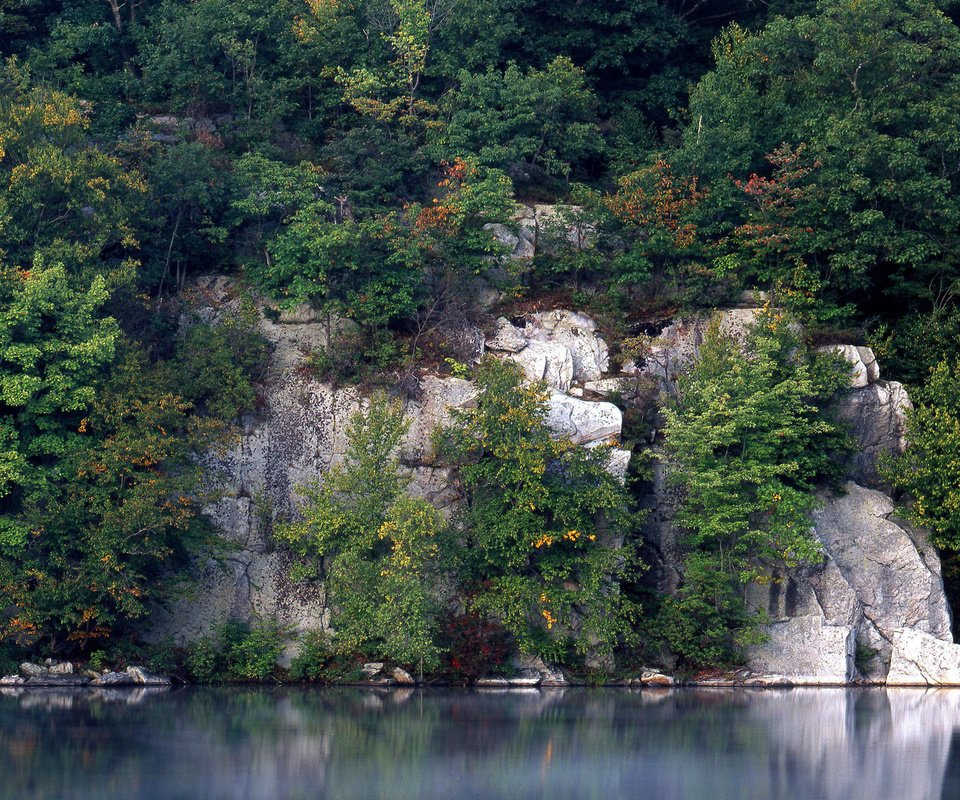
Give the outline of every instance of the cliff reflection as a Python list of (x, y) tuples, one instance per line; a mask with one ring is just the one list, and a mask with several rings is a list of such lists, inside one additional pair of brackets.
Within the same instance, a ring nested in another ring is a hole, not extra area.
[(435, 691), (189, 689), (171, 692), (31, 693), (18, 690), (0, 691), (0, 798), (162, 799), (223, 798), (258, 800), (434, 800), (502, 798), (708, 800), (791, 797), (807, 800), (945, 800), (960, 783), (960, 763), (951, 755), (954, 730), (960, 722), (960, 690), (806, 689), (784, 690), (564, 690), (504, 692)]

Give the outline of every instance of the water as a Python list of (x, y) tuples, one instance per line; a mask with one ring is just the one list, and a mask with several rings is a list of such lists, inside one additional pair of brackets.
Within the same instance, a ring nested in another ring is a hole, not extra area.
[(21, 800), (425, 800), (778, 800), (951, 800), (960, 796), (960, 740), (954, 744), (954, 731), (960, 723), (960, 690), (854, 690), (832, 689), (758, 690), (695, 689), (630, 691), (617, 689), (524, 691), (297, 689), (250, 690), (232, 689), (108, 690), (83, 694), (0, 689), (0, 797)]

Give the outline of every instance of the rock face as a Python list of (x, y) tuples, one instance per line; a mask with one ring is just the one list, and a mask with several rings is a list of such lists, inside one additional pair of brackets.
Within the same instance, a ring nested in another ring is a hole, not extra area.
[[(836, 408), (857, 442), (845, 495), (826, 495), (812, 522), (824, 552), (823, 563), (776, 576), (769, 587), (752, 587), (747, 600), (770, 616), (769, 642), (751, 650), (751, 670), (799, 682), (830, 684), (865, 678), (876, 681), (946, 683), (960, 657), (955, 655), (938, 559), (922, 533), (895, 518), (892, 500), (881, 492), (876, 462), (883, 452), (901, 452), (909, 399), (900, 383), (882, 381), (876, 360), (868, 347), (830, 346), (851, 363), (851, 388)], [(212, 480), (222, 488), (222, 497), (208, 509), (215, 523), (237, 545), (221, 565), (201, 565), (199, 589), (171, 608), (155, 612), (153, 636), (190, 640), (209, 633), (222, 619), (273, 615), (294, 634), (329, 627), (330, 618), (322, 583), (289, 581), (290, 555), (271, 538), (274, 519), (298, 512), (297, 488), (316, 480), (344, 457), (350, 418), (366, 401), (355, 389), (336, 389), (312, 377), (307, 366), (310, 351), (326, 344), (327, 331), (347, 325), (302, 307), (259, 323), (273, 350), (262, 410), (245, 421), (239, 443), (227, 452), (209, 454), (206, 465)], [(617, 447), (623, 414), (603, 397), (623, 391), (624, 381), (646, 381), (669, 393), (677, 375), (696, 359), (708, 325), (708, 319), (675, 320), (650, 340), (646, 357), (624, 367), (630, 378), (611, 370), (609, 351), (592, 319), (568, 310), (533, 313), (520, 320), (497, 319), (485, 337), (473, 328), (475, 350), (518, 362), (527, 378), (549, 385), (548, 420), (553, 429), (585, 447), (610, 447), (610, 470), (623, 477), (632, 454)], [(411, 491), (450, 511), (457, 502), (448, 467), (436, 461), (431, 431), (448, 421), (452, 409), (470, 407), (477, 390), (466, 380), (421, 375), (417, 397), (406, 406), (410, 427), (401, 445), (401, 462), (412, 478)], [(671, 520), (680, 498), (666, 482), (662, 464), (656, 464), (645, 533), (659, 555), (660, 591), (671, 591), (679, 584), (681, 558)], [(229, 279), (214, 277), (200, 280), (195, 290), (202, 301), (201, 316), (212, 321), (240, 303)], [(544, 210), (520, 210), (515, 226), (489, 229), (520, 258), (534, 245)], [(753, 297), (719, 315), (721, 329), (741, 340), (762, 312)], [(549, 669), (535, 665), (544, 681)]]
[(824, 565), (787, 576), (776, 588), (756, 591), (751, 601), (762, 608), (776, 621), (768, 627), (770, 641), (752, 649), (749, 667), (756, 671), (778, 673), (801, 682), (809, 675), (809, 664), (819, 664), (827, 651), (836, 676), (841, 665), (840, 650), (813, 635), (816, 619), (822, 627), (819, 635), (837, 636), (842, 628), (859, 651), (849, 650), (843, 673), (848, 681), (859, 677), (882, 682), (890, 669), (897, 632), (906, 629), (946, 643), (951, 643), (950, 616), (944, 593), (938, 556), (923, 534), (893, 517), (894, 506), (888, 495), (847, 482), (843, 496), (824, 496), (822, 508), (813, 515), (814, 531), (824, 550)]
[(817, 685), (838, 685), (848, 683), (854, 673), (856, 645), (856, 628), (846, 625), (828, 624), (822, 615), (809, 614), (790, 618), (780, 623), (768, 626), (769, 641), (763, 646), (755, 649), (750, 661), (750, 668), (755, 671), (771, 675), (783, 675), (798, 683)]
[(908, 629), (901, 629), (894, 632), (892, 640), (892, 658), (886, 680), (888, 685), (960, 686), (960, 645), (954, 644), (918, 630)]
[[(223, 620), (273, 616), (294, 635), (329, 627), (330, 616), (321, 582), (290, 582), (291, 554), (274, 543), (272, 529), (275, 518), (295, 515), (301, 501), (297, 488), (322, 479), (323, 474), (345, 457), (349, 420), (367, 402), (354, 388), (336, 388), (312, 377), (308, 368), (309, 352), (326, 344), (327, 322), (306, 306), (280, 315), (277, 320), (260, 317), (260, 329), (273, 346), (261, 412), (244, 420), (239, 443), (227, 452), (208, 454), (205, 466), (222, 496), (207, 509), (215, 524), (236, 546), (222, 561), (198, 566), (198, 587), (170, 608), (154, 610), (151, 637), (189, 641), (208, 634)], [(500, 357), (517, 358), (530, 380), (545, 379), (552, 388), (549, 399), (549, 421), (558, 432), (585, 446), (614, 445), (622, 427), (622, 413), (612, 403), (587, 401), (565, 394), (573, 382), (600, 375), (608, 367), (607, 349), (592, 320), (578, 313), (559, 311), (532, 316), (521, 329), (502, 318), (486, 345)], [(448, 466), (436, 463), (432, 435), (435, 428), (449, 422), (452, 409), (467, 407), (475, 401), (476, 389), (469, 381), (425, 375), (419, 378), (419, 392), (405, 407), (410, 426), (401, 444), (400, 461), (412, 478), (411, 491), (445, 510), (457, 501)], [(198, 279), (194, 292), (200, 300), (200, 317), (213, 322), (240, 304), (233, 283), (221, 276)], [(630, 453), (611, 448), (611, 471), (625, 475)], [(331, 321), (334, 330), (345, 323)]]

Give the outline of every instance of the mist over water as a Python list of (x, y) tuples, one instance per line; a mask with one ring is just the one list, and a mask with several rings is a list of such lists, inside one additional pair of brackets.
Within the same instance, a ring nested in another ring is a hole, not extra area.
[(960, 690), (810, 689), (777, 690), (687, 689), (674, 690), (570, 689), (516, 691), (316, 689), (189, 689), (170, 691), (137, 689), (71, 693), (0, 690), (0, 798), (35, 799), (143, 800), (442, 800), (510, 798), (514, 800), (753, 800), (947, 800), (960, 795), (960, 745), (953, 745), (954, 730), (960, 723)]

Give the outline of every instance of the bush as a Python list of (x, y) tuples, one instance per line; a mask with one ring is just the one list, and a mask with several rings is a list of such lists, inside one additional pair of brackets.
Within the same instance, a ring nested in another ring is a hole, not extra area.
[(333, 650), (329, 636), (324, 631), (309, 631), (301, 640), (299, 653), (292, 660), (290, 668), (290, 674), (294, 679), (304, 681), (314, 681), (326, 678), (329, 674), (328, 670), (333, 654)]
[(555, 438), (545, 419), (547, 395), (541, 385), (524, 385), (519, 369), (513, 364), (488, 359), (477, 370), (478, 406), (455, 412), (453, 425), (442, 435), (447, 458), (457, 466), (457, 477), (467, 501), (462, 521), (467, 544), (461, 558), (461, 576), (473, 612), (494, 615), (516, 640), (521, 650), (560, 663), (575, 653), (609, 653), (618, 643), (631, 637), (631, 624), (635, 609), (619, 590), (619, 582), (633, 558), (628, 548), (616, 548), (610, 543), (630, 531), (637, 520), (629, 511), (631, 501), (623, 484), (608, 471), (609, 451), (604, 447), (589, 449), (574, 446), (568, 439)]
[(214, 639), (207, 637), (202, 637), (189, 645), (186, 661), (186, 667), (189, 677), (199, 683), (209, 683), (214, 681), (220, 671), (221, 655)]
[(444, 620), (441, 633), (441, 641), (445, 651), (443, 661), (444, 671), (455, 681), (468, 682), (501, 671), (511, 650), (511, 638), (501, 625), (494, 621), (486, 619), (475, 613), (451, 615)]
[(254, 625), (232, 621), (225, 623), (220, 632), (221, 640), (225, 655), (227, 669), (231, 678), (252, 681), (263, 681), (273, 675), (283, 648), (283, 634), (276, 620), (267, 619), (260, 621)]
[(380, 395), (372, 398), (368, 412), (354, 415), (348, 432), (349, 444), (344, 464), (327, 472), (323, 483), (302, 490), (307, 500), (302, 521), (278, 527), (277, 536), (289, 543), (301, 558), (293, 573), (295, 580), (313, 576), (325, 558), (326, 587), (332, 601), (337, 650), (342, 653), (366, 653), (430, 671), (440, 663), (436, 643), (437, 619), (440, 603), (440, 552), (447, 525), (438, 511), (426, 501), (405, 494), (409, 478), (401, 477), (397, 450), (406, 427), (402, 407)]

